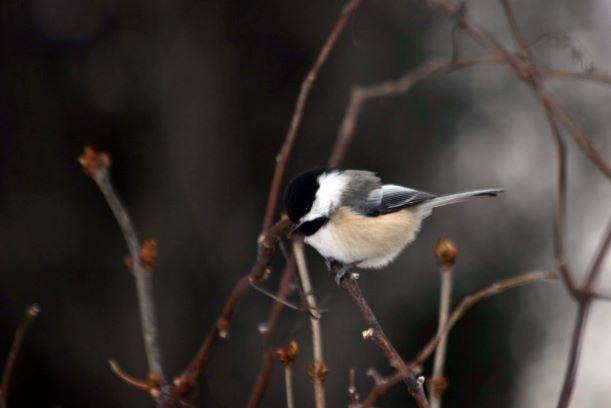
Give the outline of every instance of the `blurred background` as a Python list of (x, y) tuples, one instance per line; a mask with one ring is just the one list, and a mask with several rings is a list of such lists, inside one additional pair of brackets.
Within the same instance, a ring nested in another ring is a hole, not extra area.
[[(166, 372), (174, 376), (183, 370), (217, 316), (231, 288), (252, 264), (276, 154), (284, 137), (300, 85), (345, 1), (130, 0), (10, 0), (0, 3), (0, 361), (5, 359), (16, 327), (29, 303), (40, 302), (43, 311), (29, 332), (13, 378), (10, 400), (13, 406), (96, 407), (151, 406), (150, 396), (117, 380), (106, 361), (114, 357), (127, 372), (144, 378), (146, 367), (133, 280), (123, 264), (127, 249), (114, 219), (95, 184), (83, 173), (76, 159), (86, 143), (111, 153), (113, 178), (142, 238), (156, 237), (160, 254), (155, 271), (155, 293)], [(436, 330), (439, 277), (431, 249), (441, 235), (453, 239), (459, 248), (454, 299), (503, 278), (531, 271), (554, 270), (551, 241), (555, 172), (554, 147), (542, 112), (529, 90), (502, 67), (481, 67), (429, 80), (407, 94), (366, 104), (344, 166), (374, 170), (386, 181), (440, 194), (490, 186), (506, 188), (505, 196), (441, 209), (426, 222), (418, 241), (385, 270), (361, 273), (361, 284), (388, 335), (406, 359), (414, 355)], [(476, 304), (453, 330), (448, 343), (446, 407), (554, 407), (560, 390), (576, 308), (560, 283), (544, 283), (515, 290)], [(431, 57), (449, 58), (451, 22), (414, 0), (364, 0), (349, 22), (314, 86), (287, 170), (287, 177), (327, 161), (353, 85), (368, 85), (397, 76)], [(575, 70), (611, 68), (611, 3), (603, 0), (553, 2), (512, 0), (523, 33), (542, 62)], [(328, 406), (345, 406), (348, 400), (348, 370), (355, 368), (359, 393), (366, 395), (373, 383), (364, 373), (371, 366), (388, 375), (391, 371), (379, 350), (360, 336), (364, 326), (350, 299), (330, 279), (318, 254), (308, 252), (317, 297), (327, 311), (322, 320), (325, 359), (330, 371), (326, 383)], [(265, 320), (273, 301), (251, 290), (239, 303), (229, 337), (215, 346), (193, 401), (199, 407), (244, 407), (261, 364), (261, 339), (256, 327)], [(569, 139), (568, 256), (581, 280), (608, 220), (611, 187)], [(611, 375), (601, 368), (611, 364), (611, 305), (596, 302), (587, 332), (573, 407), (606, 407), (611, 396)], [(608, 159), (611, 155), (611, 90), (598, 84), (553, 80), (546, 84)], [(279, 347), (296, 338), (303, 351), (294, 370), (297, 406), (314, 406), (306, 368), (311, 358), (308, 316), (285, 309), (271, 344)], [(512, 42), (498, 2), (469, 0), (468, 13), (510, 46)], [(275, 363), (263, 407), (285, 406), (282, 367)], [(379, 400), (379, 407), (413, 406), (409, 395), (399, 385)], [(283, 264), (278, 253), (267, 288), (274, 289)], [(466, 36), (459, 36), (465, 55), (477, 55), (478, 49)], [(599, 286), (611, 292), (609, 262)]]

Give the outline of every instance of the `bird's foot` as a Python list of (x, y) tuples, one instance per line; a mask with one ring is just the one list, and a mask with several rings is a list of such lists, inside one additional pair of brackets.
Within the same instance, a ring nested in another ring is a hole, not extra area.
[[(332, 258), (325, 258), (325, 263), (327, 268), (330, 272), (334, 274), (334, 278), (337, 285), (341, 287), (341, 281), (347, 277), (352, 278), (351, 271), (361, 262), (356, 262), (345, 264), (338, 261)], [(355, 273), (355, 280), (359, 276)]]

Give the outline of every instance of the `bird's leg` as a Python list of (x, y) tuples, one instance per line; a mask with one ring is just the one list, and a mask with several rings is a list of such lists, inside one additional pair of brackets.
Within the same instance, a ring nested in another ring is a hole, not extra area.
[(352, 269), (354, 269), (359, 262), (355, 262), (346, 264), (342, 263), (331, 258), (325, 258), (325, 262), (328, 270), (335, 275), (335, 282), (339, 287), (341, 283), (341, 280), (349, 274)]

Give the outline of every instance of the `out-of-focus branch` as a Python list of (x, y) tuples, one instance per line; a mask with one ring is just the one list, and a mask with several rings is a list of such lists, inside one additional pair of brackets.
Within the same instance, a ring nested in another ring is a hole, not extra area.
[(480, 65), (503, 63), (503, 60), (493, 54), (485, 56), (446, 61), (432, 61), (424, 63), (395, 80), (391, 80), (370, 86), (354, 87), (341, 124), (336, 142), (329, 161), (330, 166), (339, 166), (353, 137), (360, 113), (365, 103), (371, 99), (396, 95), (408, 92), (418, 83), (433, 76), (450, 73), (459, 70)]
[(508, 290), (535, 282), (556, 280), (558, 276), (554, 273), (546, 272), (535, 272), (507, 279), (494, 283), (489, 286), (464, 297), (456, 308), (452, 312), (446, 323), (443, 327), (425, 346), (421, 351), (409, 364), (413, 366), (421, 365), (431, 354), (437, 346), (442, 336), (452, 328), (464, 314), (467, 310), (480, 300), (502, 293)]
[[(263, 347), (263, 362), (250, 398), (248, 405), (249, 408), (254, 408), (259, 406), (268, 383), (269, 375), (272, 365), (274, 353), (270, 346), (270, 338), (281, 311), (284, 308), (284, 304), (280, 302), (275, 302), (262, 329), (260, 329)], [(276, 296), (284, 302), (290, 291), (291, 284), (295, 269), (295, 261), (294, 257), (290, 257), (281, 278), (278, 291)]]
[(162, 406), (169, 406), (176, 400), (183, 396), (195, 387), (197, 379), (201, 373), (211, 348), (218, 338), (227, 335), (232, 315), (238, 300), (250, 287), (251, 282), (259, 282), (265, 278), (269, 272), (268, 266), (279, 239), (287, 234), (291, 225), (290, 219), (284, 218), (272, 226), (272, 221), (276, 207), (281, 184), (287, 163), (310, 91), (322, 67), (349, 18), (361, 0), (351, 0), (344, 8), (320, 51), (319, 55), (303, 81), (286, 137), (279, 153), (276, 158), (276, 164), (263, 220), (262, 232), (258, 240), (258, 250), (257, 259), (249, 274), (241, 278), (234, 287), (216, 324), (212, 327), (189, 366), (174, 382), (176, 384), (167, 400), (163, 402)]
[(275, 351), (275, 355), (280, 361), (283, 364), (285, 373), (285, 384), (286, 392), (287, 408), (294, 408), (293, 382), (292, 377), (292, 365), (299, 353), (299, 349), (297, 344), (295, 340), (291, 340), (285, 349), (280, 348)]
[[(468, 309), (481, 300), (504, 292), (508, 290), (526, 285), (531, 283), (556, 280), (558, 276), (554, 273), (542, 272), (536, 272), (510, 278), (497, 282), (464, 297), (459, 304), (452, 312), (444, 325), (436, 334), (423, 348), (409, 364), (409, 367), (420, 367), (424, 362), (436, 349), (442, 337), (446, 335), (460, 319)], [(402, 380), (403, 376), (399, 371), (382, 382), (377, 384), (363, 401), (362, 408), (371, 407), (376, 400), (393, 386)]]
[(136, 286), (144, 342), (149, 371), (149, 375), (156, 376), (162, 385), (166, 384), (165, 376), (163, 371), (154, 302), (152, 266), (156, 256), (156, 246), (149, 241), (147, 245), (141, 248), (139, 240), (127, 211), (117, 194), (110, 178), (110, 156), (105, 152), (98, 152), (88, 145), (78, 160), (85, 170), (97, 184), (113, 213), (122, 232), (130, 253), (130, 263)]
[(571, 71), (563, 69), (554, 68), (542, 66), (542, 72), (545, 76), (549, 77), (553, 77), (586, 81), (599, 83), (603, 85), (611, 85), (611, 74), (600, 72), (592, 71), (594, 72), (585, 72)]
[[(423, 379), (417, 378), (413, 370), (406, 364), (387, 337), (364, 296), (361, 291), (357, 281), (357, 275), (353, 273), (347, 276), (340, 281), (341, 287), (352, 297), (368, 327), (363, 333), (363, 338), (372, 340), (382, 351), (388, 360), (390, 365), (400, 372), (410, 394), (415, 400), (419, 408), (427, 408), (429, 405), (422, 386)], [(331, 263), (332, 272), (337, 273), (341, 270), (342, 266), (336, 262)]]
[(325, 398), (324, 381), (327, 374), (328, 370), (324, 362), (322, 348), (322, 337), (319, 317), (312, 314), (318, 315), (317, 303), (313, 291), (305, 258), (303, 240), (296, 237), (293, 240), (293, 251), (296, 261), (299, 275), (305, 298), (306, 306), (311, 312), (309, 317), (312, 333), (313, 361), (310, 365), (308, 371), (313, 383), (314, 388), (315, 404), (317, 408), (325, 408)]
[(608, 226), (600, 246), (595, 256), (585, 282), (579, 292), (577, 316), (573, 331), (570, 352), (562, 388), (558, 404), (558, 408), (566, 408), (569, 406), (573, 391), (580, 359), (585, 329), (587, 323), (592, 302), (595, 298), (594, 289), (596, 282), (602, 271), (602, 265), (611, 247), (611, 221)]
[(583, 152), (598, 168), (607, 178), (611, 179), (611, 166), (595, 147), (590, 140), (576, 125), (568, 113), (549, 95), (537, 85), (536, 75), (537, 71), (531, 60), (518, 58), (506, 49), (496, 38), (467, 17), (462, 7), (454, 4), (447, 0), (424, 0), (424, 3), (432, 8), (440, 10), (451, 18), (478, 43), (494, 55), (504, 60), (508, 66), (512, 68), (518, 77), (531, 87), (540, 100), (569, 133), (578, 144)]
[(4, 367), (0, 388), (0, 400), (1, 408), (8, 408), (8, 398), (11, 380), (18, 356), (26, 334), (29, 327), (32, 322), (40, 312), (40, 307), (38, 304), (34, 304), (29, 306), (23, 318), (15, 331), (14, 339), (12, 344)]
[(341, 13), (319, 53), (317, 58), (308, 73), (302, 84), (295, 108), (284, 143), (276, 159), (277, 164), (273, 177), (263, 223), (263, 230), (266, 230), (271, 224), (274, 214), (277, 200), (287, 160), (289, 155), (302, 118), (304, 109), (311, 89), (316, 79), (321, 68), (334, 46), (339, 36), (351, 15), (357, 7), (361, 0), (350, 0), (343, 8)]
[[(452, 289), (453, 277), (453, 271), (457, 250), (453, 242), (446, 238), (439, 240), (435, 246), (434, 250), (434, 254), (439, 267), (441, 279), (439, 315), (438, 330), (441, 331), (448, 319), (450, 311)], [(447, 343), (447, 333), (441, 336), (435, 352), (432, 377), (429, 383), (429, 393), (431, 404), (431, 408), (440, 408), (442, 403), (442, 396), (448, 382), (443, 373), (446, 355)]]

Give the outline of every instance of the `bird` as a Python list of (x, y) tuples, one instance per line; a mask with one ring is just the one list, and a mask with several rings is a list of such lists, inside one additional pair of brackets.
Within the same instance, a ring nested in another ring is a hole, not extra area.
[(374, 172), (363, 170), (341, 170), (336, 168), (320, 167), (300, 173), (288, 183), (284, 196), (285, 210), (293, 225), (290, 233), (303, 235), (304, 242), (318, 251), (325, 259), (328, 269), (334, 261), (343, 265), (334, 278), (338, 285), (352, 268), (367, 269), (378, 269), (390, 264), (410, 244), (414, 241), (421, 227), (422, 221), (431, 214), (434, 208), (481, 197), (495, 197), (505, 190), (497, 188), (476, 190), (440, 196), (393, 184), (384, 184)]

